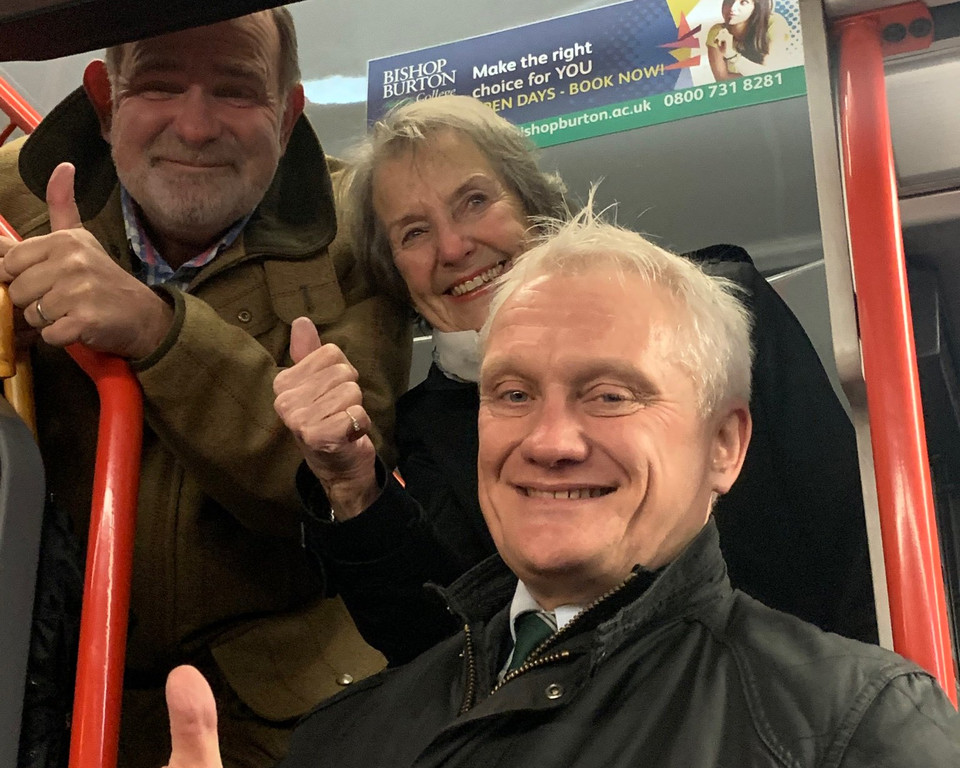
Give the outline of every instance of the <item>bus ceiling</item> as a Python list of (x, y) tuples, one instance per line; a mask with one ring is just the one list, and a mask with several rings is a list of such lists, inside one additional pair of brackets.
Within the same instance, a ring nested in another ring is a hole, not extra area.
[[(0, 61), (42, 61), (104, 48), (116, 44), (219, 21), (278, 6), (291, 4), (301, 0), (208, 0), (199, 3), (194, 0), (68, 0), (4, 0), (0, 13)], [(935, 39), (960, 36), (960, 3), (955, 0), (928, 0), (935, 28)], [(825, 14), (831, 18), (894, 4), (898, 1), (824, 0)]]
[(172, 0), (33, 0), (4, 0), (0, 9), (0, 61), (48, 60), (192, 27), (205, 25), (297, 1), (293, 0)]

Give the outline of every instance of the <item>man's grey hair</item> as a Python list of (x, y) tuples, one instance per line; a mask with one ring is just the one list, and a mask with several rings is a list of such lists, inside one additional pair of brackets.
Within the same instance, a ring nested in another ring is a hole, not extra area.
[(613, 270), (621, 279), (627, 275), (639, 276), (647, 285), (660, 287), (672, 297), (686, 316), (675, 329), (665, 329), (669, 346), (664, 348), (691, 376), (697, 388), (701, 413), (708, 417), (725, 403), (737, 398), (749, 403), (753, 352), (751, 342), (751, 315), (740, 298), (744, 291), (736, 284), (724, 278), (709, 276), (695, 263), (655, 245), (636, 233), (605, 222), (592, 210), (592, 199), (583, 210), (570, 220), (541, 222), (540, 243), (514, 261), (512, 269), (502, 277), (491, 304), (488, 318), (481, 331), (481, 343), (485, 349), (492, 324), (499, 310), (512, 295), (537, 278), (561, 275), (581, 275)]
[[(279, 92), (284, 101), (289, 93), (301, 80), (296, 30), (292, 16), (286, 7), (276, 7), (268, 11), (274, 20), (278, 32), (280, 57), (278, 75)], [(125, 48), (129, 43), (112, 46), (106, 50), (105, 61), (112, 88), (116, 92), (118, 74), (122, 66)]]
[(405, 282), (396, 268), (387, 235), (373, 208), (373, 180), (380, 165), (409, 151), (425, 150), (433, 137), (450, 132), (470, 141), (483, 155), (506, 188), (517, 195), (527, 216), (563, 218), (567, 213), (564, 197), (565, 189), (560, 177), (540, 170), (534, 148), (521, 130), (496, 114), (493, 109), (472, 97), (448, 95), (419, 101), (412, 101), (396, 106), (372, 126), (367, 136), (349, 153), (352, 169), (349, 181), (345, 188), (342, 210), (346, 210), (347, 224), (361, 262), (383, 292), (400, 302), (410, 304), (410, 297)]

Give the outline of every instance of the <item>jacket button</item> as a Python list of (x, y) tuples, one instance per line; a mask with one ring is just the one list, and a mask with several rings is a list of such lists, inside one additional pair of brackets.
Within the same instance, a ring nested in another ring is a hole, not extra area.
[(547, 698), (551, 700), (556, 700), (563, 696), (564, 690), (560, 684), (552, 683), (546, 687), (545, 692)]
[(337, 676), (336, 681), (337, 685), (343, 686), (347, 686), (354, 682), (353, 676), (348, 673), (344, 673)]
[(249, 310), (243, 309), (238, 312), (237, 317), (238, 321), (242, 323), (249, 323), (252, 319), (252, 314)]

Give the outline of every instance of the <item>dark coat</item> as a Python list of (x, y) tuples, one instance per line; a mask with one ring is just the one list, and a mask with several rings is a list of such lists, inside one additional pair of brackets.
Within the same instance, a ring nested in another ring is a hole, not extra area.
[(891, 652), (828, 634), (731, 589), (711, 522), (680, 556), (657, 575), (638, 569), (623, 585), (581, 613), (498, 686), (497, 675), (510, 652), (507, 607), (517, 581), (496, 556), (483, 563), (445, 591), (448, 604), (466, 628), (405, 666), (382, 672), (321, 705), (296, 729), (284, 768), (515, 766), (713, 768), (717, 766), (851, 768), (886, 766), (928, 768), (960, 765), (960, 717), (928, 674)]

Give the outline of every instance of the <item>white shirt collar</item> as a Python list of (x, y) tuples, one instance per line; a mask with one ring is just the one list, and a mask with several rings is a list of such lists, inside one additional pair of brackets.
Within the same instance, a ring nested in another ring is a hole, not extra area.
[[(514, 596), (511, 603), (509, 624), (512, 642), (516, 640), (514, 625), (515, 619), (522, 613), (528, 611), (545, 611), (536, 601), (522, 581), (518, 581)], [(572, 604), (558, 606), (552, 612), (556, 619), (558, 631), (571, 621), (582, 610), (583, 606)]]

